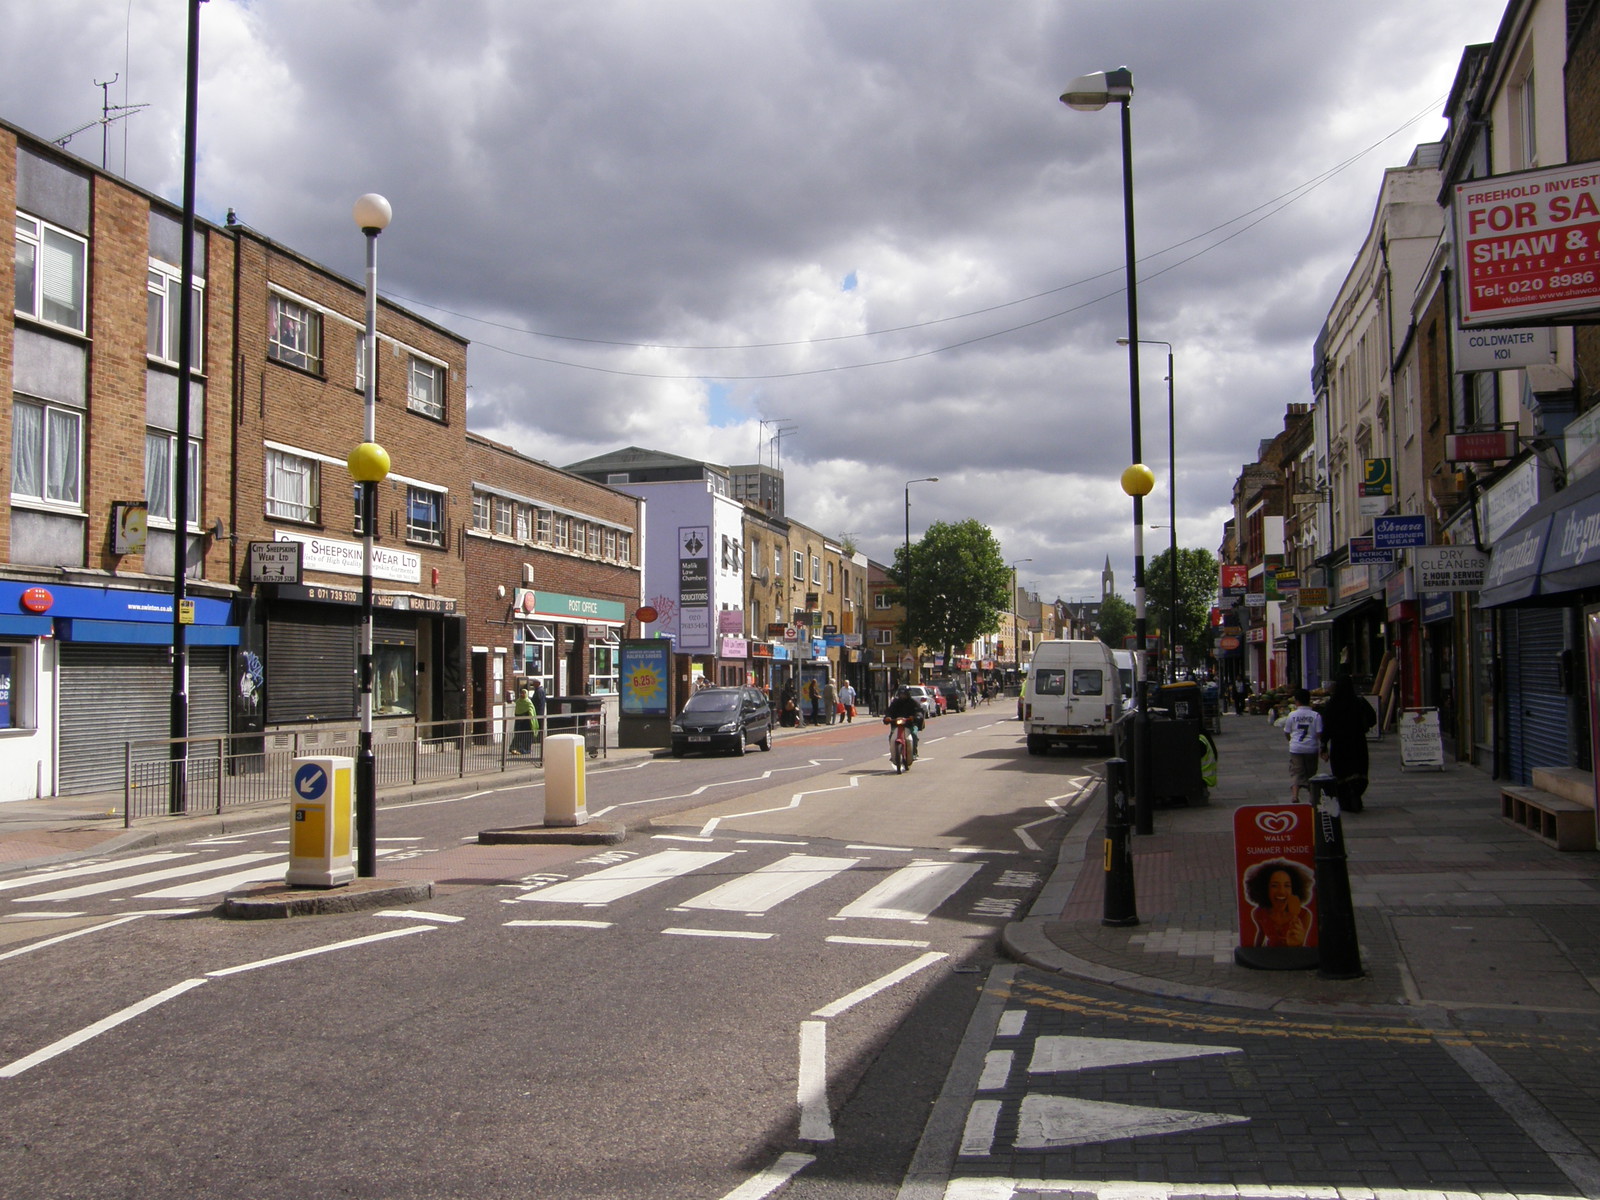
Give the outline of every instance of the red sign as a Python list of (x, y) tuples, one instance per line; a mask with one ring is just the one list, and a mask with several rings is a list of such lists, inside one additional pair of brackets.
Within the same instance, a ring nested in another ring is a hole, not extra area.
[(1240, 638), (1233, 636), (1227, 636), (1218, 639), (1218, 645), (1221, 650), (1239, 650), (1241, 643)]
[(35, 586), (24, 589), (20, 596), (20, 603), (23, 608), (32, 613), (41, 614), (49, 610), (53, 604), (53, 595), (47, 588)]
[(1220, 586), (1225, 594), (1245, 592), (1249, 590), (1249, 566), (1245, 565), (1224, 564), (1220, 568)]
[(1318, 935), (1315, 890), (1314, 825), (1316, 810), (1311, 804), (1243, 805), (1234, 812), (1234, 835), (1240, 946), (1270, 949), (1315, 947)]
[(1600, 311), (1600, 164), (1590, 162), (1478, 179), (1455, 186), (1452, 204), (1457, 244), (1460, 326), (1466, 328), (1536, 321), (1542, 324), (1561, 323), (1559, 318)]
[(638, 609), (635, 615), (637, 620), (643, 624), (647, 624), (655, 622), (659, 615), (656, 609), (648, 604)]
[(1513, 429), (1473, 433), (1447, 434), (1445, 459), (1452, 461), (1498, 461), (1515, 457), (1517, 452), (1517, 432)]

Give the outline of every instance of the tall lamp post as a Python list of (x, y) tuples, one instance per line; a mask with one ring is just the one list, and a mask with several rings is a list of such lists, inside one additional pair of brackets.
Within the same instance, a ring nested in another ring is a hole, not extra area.
[[(1169, 571), (1170, 581), (1169, 604), (1170, 622), (1168, 641), (1169, 678), (1176, 679), (1176, 650), (1180, 630), (1178, 603), (1178, 566), (1175, 513), (1175, 443), (1174, 366), (1173, 345), (1169, 342), (1153, 339), (1144, 339), (1145, 344), (1164, 345), (1167, 350), (1167, 383), (1169, 442), (1169, 516), (1170, 554)], [(1118, 338), (1118, 344), (1125, 344), (1128, 339)]]
[(1018, 603), (1018, 591), (1017, 566), (1022, 563), (1034, 561), (1030, 558), (1021, 558), (1010, 563), (1012, 576), (1012, 590), (1011, 603), (1013, 622), (1013, 637), (1014, 673), (1020, 689), (1020, 647)]
[(359, 733), (355, 777), (355, 819), (357, 839), (357, 876), (370, 878), (376, 874), (376, 777), (373, 747), (373, 547), (377, 516), (377, 485), (389, 474), (390, 456), (375, 440), (376, 380), (377, 238), (393, 217), (391, 206), (380, 194), (365, 194), (356, 201), (352, 215), (366, 238), (364, 373), (365, 379), (363, 441), (348, 455), (347, 467), (360, 492), (359, 507), (363, 541), (360, 647), (359, 656)]
[[(917, 483), (928, 482), (934, 483), (939, 482), (939, 477), (923, 477), (907, 481), (905, 485), (905, 532), (904, 555), (906, 578), (906, 589), (907, 633), (909, 643), (911, 629), (912, 569), (910, 551), (910, 486)], [(914, 646), (908, 645), (913, 658), (915, 673), (914, 678), (920, 678), (920, 663)]]
[(1143, 498), (1153, 488), (1154, 474), (1143, 464), (1140, 413), (1139, 349), (1131, 122), (1130, 110), (1134, 87), (1130, 68), (1123, 67), (1077, 77), (1059, 99), (1076, 111), (1095, 112), (1114, 101), (1120, 105), (1125, 243), (1125, 262), (1132, 464), (1122, 474), (1122, 488), (1132, 498), (1134, 539), (1136, 723), (1135, 786), (1136, 829), (1139, 834), (1153, 834), (1153, 807), (1149, 789), (1149, 739), (1147, 735), (1148, 708), (1145, 692), (1147, 634), (1143, 537)]

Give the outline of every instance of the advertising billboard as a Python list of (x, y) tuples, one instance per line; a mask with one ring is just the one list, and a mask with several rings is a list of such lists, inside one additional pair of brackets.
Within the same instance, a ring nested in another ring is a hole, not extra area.
[(1600, 163), (1590, 162), (1477, 179), (1455, 186), (1452, 206), (1457, 260), (1459, 324), (1464, 328), (1533, 323), (1548, 324), (1600, 310)]

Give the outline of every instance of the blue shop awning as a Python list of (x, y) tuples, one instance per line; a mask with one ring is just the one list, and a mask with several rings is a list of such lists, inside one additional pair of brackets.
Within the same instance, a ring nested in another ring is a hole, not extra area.
[(1490, 607), (1600, 588), (1600, 471), (1595, 471), (1540, 502), (1520, 518), (1492, 547), (1484, 588), (1479, 594), (1478, 607)]
[[(170, 623), (117, 621), (76, 618), (62, 618), (56, 622), (56, 633), (60, 640), (73, 642), (172, 645), (172, 628)], [(235, 646), (239, 644), (239, 630), (237, 626), (214, 625), (191, 625), (186, 628), (185, 641), (187, 645), (210, 645)]]

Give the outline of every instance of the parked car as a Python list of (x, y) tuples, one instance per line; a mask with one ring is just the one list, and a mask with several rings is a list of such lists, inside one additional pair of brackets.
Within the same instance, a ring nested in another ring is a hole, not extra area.
[(671, 725), (671, 755), (681, 757), (687, 750), (726, 750), (742, 756), (748, 744), (754, 744), (764, 751), (770, 751), (772, 744), (773, 713), (767, 698), (761, 691), (746, 687), (713, 687), (694, 692)]
[(945, 700), (948, 711), (963, 712), (968, 709), (968, 698), (966, 690), (959, 683), (949, 682), (943, 682), (936, 685), (936, 689), (940, 696)]
[(940, 710), (937, 702), (934, 697), (935, 693), (932, 688), (924, 685), (909, 685), (908, 690), (913, 698), (917, 700), (923, 711), (924, 717), (930, 719), (938, 715)]

